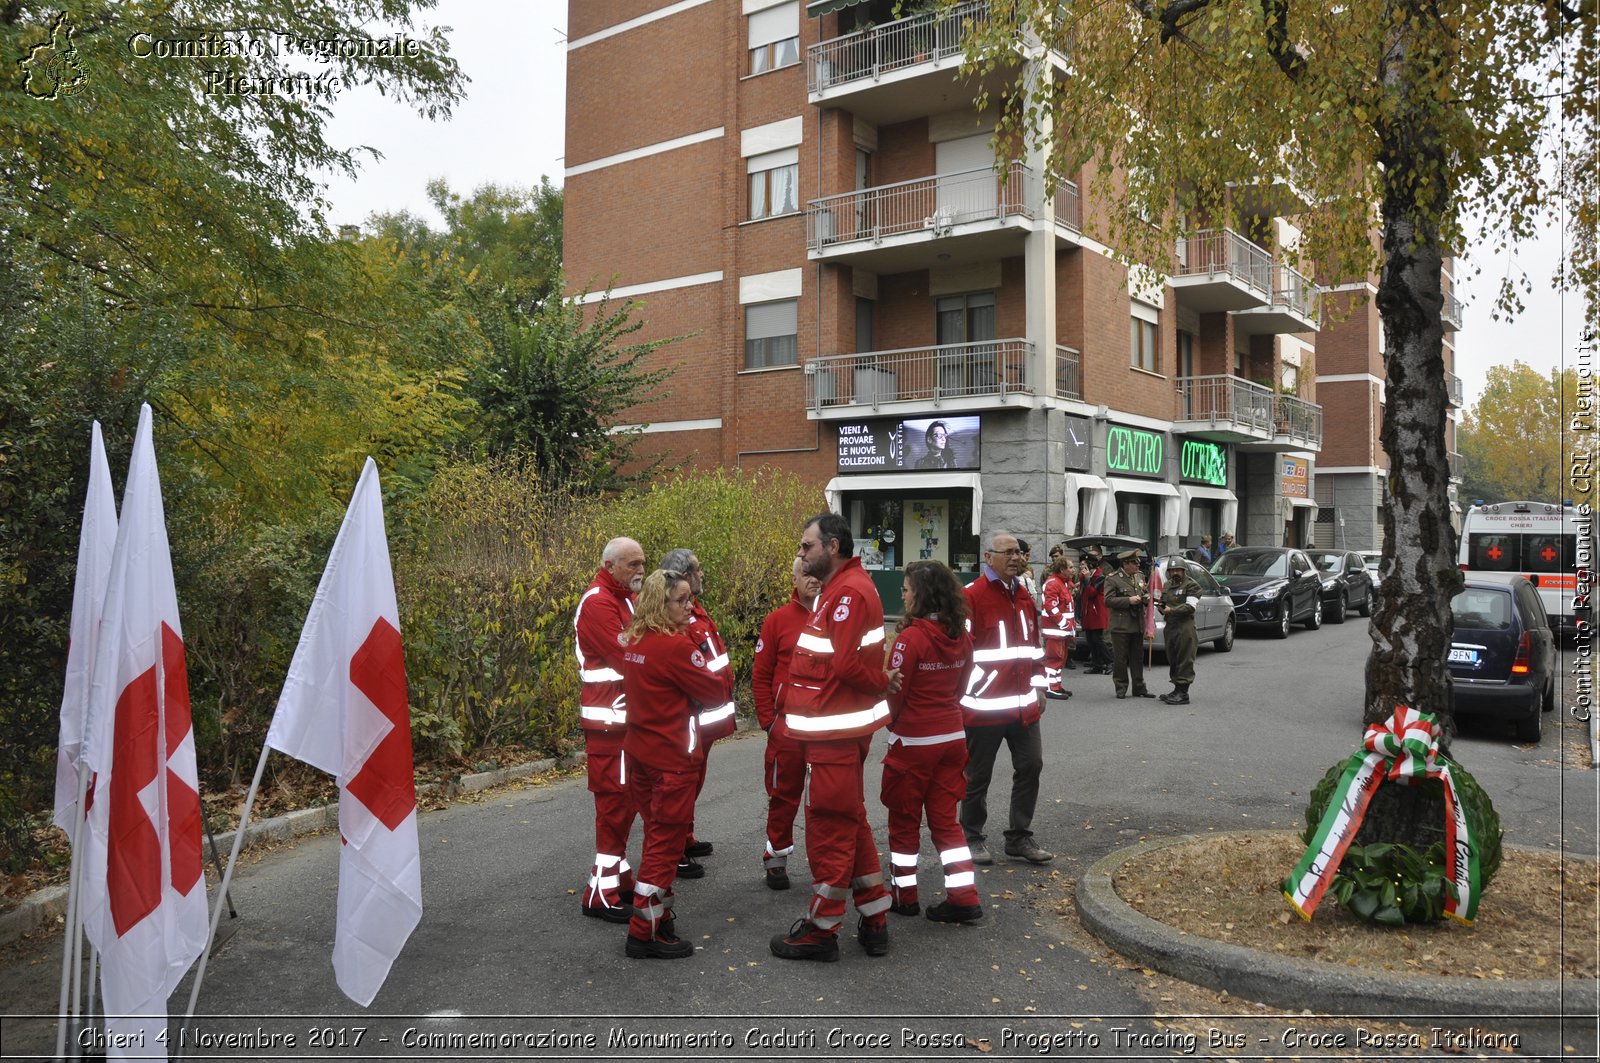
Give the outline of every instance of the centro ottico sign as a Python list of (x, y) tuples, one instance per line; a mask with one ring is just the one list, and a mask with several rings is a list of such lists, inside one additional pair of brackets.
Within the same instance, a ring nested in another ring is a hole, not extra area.
[(1110, 472), (1156, 477), (1162, 476), (1164, 467), (1164, 438), (1159, 434), (1126, 427), (1113, 425), (1107, 431), (1107, 467)]
[(1180, 453), (1180, 479), (1196, 481), (1219, 487), (1227, 487), (1227, 457), (1225, 448), (1221, 444), (1191, 439), (1183, 442)]

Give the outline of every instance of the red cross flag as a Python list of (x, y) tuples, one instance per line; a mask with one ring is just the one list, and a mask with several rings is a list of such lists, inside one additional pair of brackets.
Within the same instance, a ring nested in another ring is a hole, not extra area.
[(368, 458), (319, 584), (267, 736), (267, 745), (338, 777), (341, 854), (333, 965), (340, 990), (363, 1007), (370, 1004), (421, 916), (421, 884), (410, 722), (396, 598), (388, 553), (377, 466)]
[(78, 808), (78, 765), (81, 754), (92, 666), (117, 533), (117, 516), (112, 482), (99, 421), (92, 424), (89, 478), (81, 527), (71, 615), (70, 637), (58, 740), (54, 823), (75, 840), (74, 826), (82, 816)]
[(85, 931), (101, 955), (101, 977), (109, 1058), (165, 1058), (167, 998), (204, 947), (208, 926), (201, 858), (201, 814), (183, 643), (153, 443), (149, 405), (141, 409), (105, 595), (84, 732), (84, 760), (95, 776), (87, 820), (82, 906)]

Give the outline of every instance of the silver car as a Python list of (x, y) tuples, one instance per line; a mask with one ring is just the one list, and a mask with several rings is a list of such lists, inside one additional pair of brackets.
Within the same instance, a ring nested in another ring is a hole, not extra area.
[[(1198, 641), (1202, 644), (1211, 643), (1218, 652), (1229, 652), (1233, 647), (1236, 626), (1233, 603), (1230, 595), (1216, 580), (1204, 566), (1174, 554), (1156, 558), (1153, 565), (1161, 574), (1163, 585), (1172, 565), (1181, 565), (1200, 592), (1195, 608), (1195, 621)], [(1165, 621), (1158, 613), (1155, 620), (1154, 649), (1164, 652), (1164, 635)]]

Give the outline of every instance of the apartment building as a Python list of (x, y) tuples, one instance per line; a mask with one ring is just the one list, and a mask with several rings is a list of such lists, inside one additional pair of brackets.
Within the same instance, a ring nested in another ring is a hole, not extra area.
[[(1038, 157), (995, 169), (991, 119), (973, 107), (977, 86), (959, 75), (961, 23), (987, 17), (987, 0), (896, 17), (893, 0), (576, 0), (569, 4), (565, 261), (569, 283), (641, 299), (649, 336), (687, 337), (658, 353), (679, 368), (659, 395), (629, 416), (647, 427), (646, 446), (675, 465), (775, 466), (796, 472), (851, 523), (860, 553), (892, 601), (904, 563), (929, 556), (967, 572), (977, 567), (981, 529), (1003, 527), (1039, 545), (1084, 532), (1133, 534), (1165, 552), (1230, 530), (1244, 543), (1316, 542), (1319, 506), (1360, 508), (1357, 477), (1382, 478), (1375, 436), (1383, 369), (1374, 344), (1333, 368), (1319, 357), (1319, 287), (1281, 261), (1298, 234), (1288, 219), (1304, 206), (1285, 188), (1240, 189), (1241, 225), (1193, 232), (1159, 273), (1128, 270), (1091, 236), (1105, 207), (1080, 194), (1084, 173), (1048, 192)], [(1366, 399), (1370, 442), (1338, 457), (1341, 479), (1326, 497), (1317, 464), (1325, 444), (1324, 387), (1359, 407), (1358, 377), (1381, 381)]]

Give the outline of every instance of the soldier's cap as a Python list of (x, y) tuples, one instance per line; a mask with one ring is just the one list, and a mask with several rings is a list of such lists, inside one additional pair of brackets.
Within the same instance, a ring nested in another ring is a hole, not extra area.
[(1116, 559), (1120, 562), (1137, 561), (1140, 553), (1137, 548), (1133, 548), (1122, 551), (1116, 555)]

